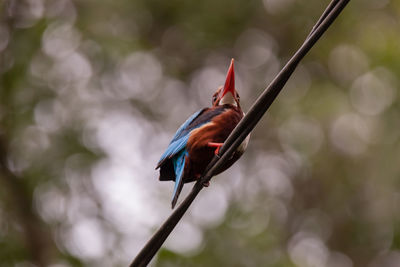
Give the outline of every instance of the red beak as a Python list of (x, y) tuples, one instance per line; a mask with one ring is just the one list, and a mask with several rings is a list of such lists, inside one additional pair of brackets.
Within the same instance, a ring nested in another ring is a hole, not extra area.
[(222, 91), (221, 98), (228, 92), (231, 92), (233, 97), (235, 97), (235, 85), (234, 66), (234, 59), (232, 58), (230, 66), (228, 70), (226, 79), (224, 87)]

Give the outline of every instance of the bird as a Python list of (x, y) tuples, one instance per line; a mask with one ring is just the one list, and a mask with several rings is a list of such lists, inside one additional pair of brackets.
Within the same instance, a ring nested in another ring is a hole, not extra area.
[[(160, 169), (159, 181), (175, 181), (171, 205), (172, 209), (174, 208), (184, 184), (195, 181), (199, 179), (214, 156), (219, 154), (219, 150), (229, 135), (243, 117), (244, 113), (241, 108), (240, 103), (240, 98), (235, 88), (234, 58), (232, 59), (226, 76), (226, 80), (224, 86), (219, 87), (212, 97), (212, 106), (207, 108), (203, 108), (192, 115), (179, 127), (168, 146), (166, 150), (162, 155), (155, 169)], [(216, 171), (216, 174), (223, 172), (239, 159), (246, 149), (249, 141), (250, 134), (236, 150), (228, 161)], [(209, 182), (203, 185), (208, 186)]]

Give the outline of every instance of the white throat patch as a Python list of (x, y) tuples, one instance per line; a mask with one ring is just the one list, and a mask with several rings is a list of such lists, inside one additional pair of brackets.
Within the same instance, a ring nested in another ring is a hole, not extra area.
[(231, 92), (227, 92), (221, 99), (219, 102), (219, 105), (230, 104), (236, 106), (237, 106), (237, 104)]

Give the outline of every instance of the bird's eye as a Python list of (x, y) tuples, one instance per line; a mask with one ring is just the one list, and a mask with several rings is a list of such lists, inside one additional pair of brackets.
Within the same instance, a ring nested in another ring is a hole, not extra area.
[(238, 93), (236, 93), (236, 98), (239, 102), (240, 98), (240, 97)]
[(217, 100), (217, 95), (214, 95), (212, 99), (212, 104), (214, 104)]

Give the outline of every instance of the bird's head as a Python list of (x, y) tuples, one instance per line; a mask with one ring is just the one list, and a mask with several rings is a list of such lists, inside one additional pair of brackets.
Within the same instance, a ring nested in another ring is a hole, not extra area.
[(212, 99), (212, 103), (214, 107), (226, 104), (230, 104), (240, 108), (240, 104), (239, 103), (240, 99), (239, 95), (236, 91), (235, 86), (234, 65), (234, 59), (232, 59), (231, 62), (229, 69), (228, 70), (225, 85), (218, 88), (218, 89), (214, 94)]

